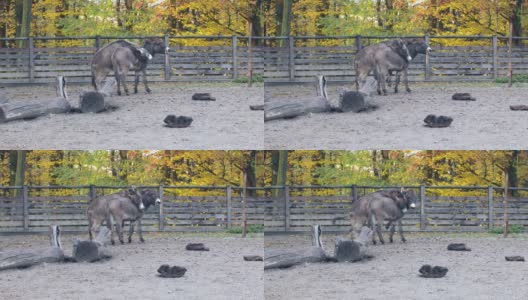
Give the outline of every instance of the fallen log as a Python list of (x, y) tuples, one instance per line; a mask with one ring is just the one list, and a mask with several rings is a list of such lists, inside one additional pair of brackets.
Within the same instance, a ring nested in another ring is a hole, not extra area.
[(107, 106), (105, 102), (105, 96), (110, 96), (112, 90), (116, 82), (114, 78), (108, 78), (105, 82), (103, 87), (98, 91), (85, 91), (80, 94), (79, 103), (79, 110), (83, 113), (96, 113), (101, 112), (106, 110)]
[(367, 108), (367, 99), (375, 88), (376, 81), (372, 78), (368, 78), (367, 82), (363, 86), (359, 92), (343, 89), (337, 99), (329, 99), (326, 88), (327, 82), (325, 76), (317, 76), (317, 95), (312, 97), (300, 98), (273, 99), (267, 101), (264, 105), (265, 117), (265, 121), (288, 118), (292, 118), (310, 113), (318, 113), (335, 111), (340, 112), (350, 112), (348, 111), (358, 112)]
[(336, 241), (336, 247), (334, 252), (335, 256), (330, 256), (325, 253), (321, 238), (321, 229), (319, 224), (312, 227), (312, 246), (308, 247), (281, 249), (265, 249), (264, 269), (285, 268), (304, 263), (327, 262), (353, 262), (361, 260), (368, 257), (366, 253), (368, 241), (372, 238), (372, 230), (364, 226), (358, 238), (354, 240), (350, 240), (338, 237)]
[(321, 230), (319, 225), (314, 225), (312, 228), (312, 246), (310, 247), (293, 248), (283, 249), (265, 249), (264, 260), (264, 269), (287, 268), (298, 264), (320, 262), (325, 261), (327, 258), (326, 254), (322, 246), (322, 243), (320, 238)]
[(113, 257), (106, 246), (110, 243), (111, 233), (109, 229), (105, 227), (101, 227), (99, 233), (93, 241), (87, 240), (82, 241), (77, 239), (74, 243), (73, 248), (73, 259), (78, 262), (93, 262)]
[(0, 103), (0, 123), (4, 123), (9, 121), (23, 119), (32, 119), (41, 116), (51, 114), (66, 113), (71, 111), (71, 107), (67, 98), (66, 90), (66, 81), (64, 77), (60, 76), (57, 79), (56, 90), (57, 88), (57, 97), (46, 99), (35, 99), (10, 102)]
[(42, 263), (50, 263), (59, 262), (64, 260), (64, 253), (60, 246), (60, 230), (58, 226), (50, 226), (50, 247), (27, 249), (17, 249), (0, 252), (0, 270), (3, 270), (17, 268), (25, 268)]

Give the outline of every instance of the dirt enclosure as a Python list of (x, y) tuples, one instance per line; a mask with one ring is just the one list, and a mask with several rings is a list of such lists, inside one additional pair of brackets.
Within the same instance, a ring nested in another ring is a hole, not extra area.
[[(107, 98), (109, 104), (118, 108), (98, 114), (61, 114), (46, 116), (30, 120), (21, 120), (0, 124), (0, 148), (21, 149), (174, 149), (186, 150), (199, 149), (233, 150), (263, 149), (263, 111), (250, 111), (249, 105), (263, 104), (263, 85), (258, 83), (249, 89), (246, 84), (220, 83), (153, 83), (149, 85), (153, 92), (146, 95), (143, 85), (139, 85), (139, 93), (128, 96), (115, 96)], [(53, 85), (46, 86), (25, 86), (0, 88), (0, 95), (5, 95), (11, 102), (42, 97), (55, 97), (55, 89)], [(169, 114), (192, 116), (193, 122), (189, 128), (172, 128), (164, 127), (163, 119)], [(80, 86), (71, 84), (67, 90), (71, 103), (77, 105), (81, 90), (90, 90), (92, 86), (84, 85)], [(217, 101), (194, 101), (190, 99), (194, 93), (210, 93)], [(129, 86), (133, 92), (133, 83), (129, 83)]]
[[(489, 83), (450, 84), (445, 83), (410, 83), (411, 93), (406, 93), (402, 84), (400, 88), (401, 92), (395, 95), (391, 89), (388, 96), (373, 96), (369, 102), (378, 109), (359, 113), (323, 113), (306, 115), (291, 119), (268, 121), (265, 125), (265, 149), (315, 149), (319, 150), (360, 149), (438, 149), (460, 150), (481, 149), (523, 149), (528, 147), (528, 111), (511, 111), (509, 105), (526, 104), (526, 96), (528, 92), (528, 85), (522, 84), (509, 88), (504, 85)], [(265, 98), (299, 98), (316, 95), (315, 87), (304, 85), (287, 85), (273, 86), (265, 85)], [(428, 114), (451, 116), (454, 120), (449, 128), (425, 128), (423, 120)], [(458, 92), (470, 92), (477, 101), (451, 101), (451, 96)], [(328, 95), (331, 100), (338, 97), (341, 84), (331, 84), (328, 88)], [(346, 88), (353, 89), (350, 83)]]
[[(368, 253), (374, 255), (374, 259), (355, 263), (317, 263), (301, 265), (286, 269), (265, 270), (265, 299), (353, 299), (357, 300), (398, 299), (404, 300), (421, 299), (479, 300), (486, 299), (525, 299), (528, 294), (528, 265), (524, 262), (505, 262), (505, 255), (519, 255), (528, 257), (528, 235), (504, 239), (498, 236), (484, 235), (451, 235), (439, 233), (437, 234), (407, 234), (408, 243), (402, 244), (398, 237), (393, 244), (369, 246)], [(273, 236), (265, 235), (265, 248), (301, 247), (310, 245), (310, 237), (301, 235)], [(450, 269), (444, 278), (423, 278), (418, 276), (418, 270), (424, 264), (439, 265)], [(473, 251), (469, 252), (447, 251), (448, 243), (464, 242)], [(323, 244), (327, 253), (333, 253), (335, 236), (323, 236)]]
[[(0, 271), (0, 290), (2, 299), (263, 299), (263, 262), (247, 262), (243, 260), (243, 255), (263, 255), (262, 251), (263, 239), (261, 235), (244, 239), (234, 236), (170, 233), (172, 234), (145, 234), (146, 243), (142, 244), (134, 240), (132, 244), (109, 246), (114, 257), (108, 261), (92, 263), (54, 263), (37, 265), (27, 269)], [(30, 247), (44, 247), (50, 244), (46, 235), (0, 236), (0, 250)], [(179, 265), (187, 268), (186, 274), (180, 278), (162, 278), (157, 276), (157, 269), (161, 264)], [(210, 248), (210, 252), (185, 251), (185, 245), (193, 242), (201, 242)], [(80, 235), (63, 235), (62, 240), (65, 253), (71, 255), (73, 238)]]

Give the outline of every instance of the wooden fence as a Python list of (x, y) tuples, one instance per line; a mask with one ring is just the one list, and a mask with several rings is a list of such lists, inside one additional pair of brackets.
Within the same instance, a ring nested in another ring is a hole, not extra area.
[[(166, 43), (170, 46), (169, 58), (165, 60), (164, 55), (157, 55), (147, 68), (152, 81), (228, 81), (247, 75), (249, 62), (251, 60), (254, 75), (262, 75), (267, 82), (303, 82), (312, 81), (315, 75), (324, 75), (330, 80), (354, 81), (353, 61), (356, 53), (361, 47), (392, 37), (355, 36), (343, 37), (254, 37), (255, 40), (262, 40), (265, 46), (252, 47), (251, 55), (247, 43), (248, 37), (231, 36), (185, 37), (165, 36)], [(27, 39), (27, 48), (0, 47), (0, 83), (52, 83), (57, 75), (67, 76), (71, 82), (89, 82), (90, 70), (89, 62), (96, 50), (107, 42), (120, 38), (133, 38), (141, 44), (144, 37), (76, 37), (46, 38), (32, 37)], [(430, 54), (417, 56), (409, 67), (409, 80), (414, 81), (464, 81), (493, 80), (507, 75), (508, 55), (507, 38), (494, 36), (450, 36), (425, 36), (434, 50)], [(514, 74), (524, 74), (528, 69), (528, 47), (516, 46), (512, 51)], [(45, 46), (47, 41), (83, 40), (86, 46), (72, 47)], [(462, 41), (477, 41), (480, 46), (442, 46), (445, 39), (454, 39)], [(185, 46), (182, 40), (200, 40), (202, 44), (211, 46)], [(17, 39), (4, 38), (0, 40), (10, 45)], [(523, 41), (528, 38), (518, 37)]]
[[(0, 233), (23, 232), (40, 232), (47, 231), (50, 225), (60, 225), (64, 231), (87, 231), (88, 224), (86, 214), (86, 209), (91, 201), (98, 196), (109, 194), (120, 190), (125, 187), (103, 187), (93, 186), (71, 187), (45, 187), (24, 186), (20, 187), (0, 187)], [(227, 186), (223, 187), (213, 186), (185, 187), (171, 186), (159, 186), (154, 188), (158, 190), (162, 203), (159, 207), (150, 207), (146, 212), (143, 219), (143, 228), (147, 231), (222, 231), (234, 226), (241, 226), (242, 222), (243, 205), (240, 187)], [(246, 203), (247, 225), (263, 225), (264, 204), (267, 200), (263, 197), (248, 197)]]
[[(142, 44), (144, 39), (149, 37), (125, 37), (45, 38), (31, 37), (27, 39), (27, 48), (0, 48), (0, 84), (17, 83), (46, 83), (53, 82), (55, 77), (59, 75), (67, 77), (70, 82), (89, 82), (91, 74), (90, 67), (90, 62), (95, 52), (103, 45), (114, 40), (133, 38), (138, 44)], [(205, 39), (202, 37), (163, 37), (170, 48), (168, 60), (162, 55), (156, 55), (149, 64), (148, 68), (149, 80), (154, 81), (228, 81), (248, 75), (248, 61), (252, 61), (253, 76), (263, 74), (263, 61), (260, 49), (256, 48), (250, 52), (244, 37), (207, 37), (203, 44), (211, 43), (211, 46), (182, 46), (180, 40), (185, 39)], [(55, 46), (50, 47), (46, 46), (52, 42), (74, 40), (83, 39), (83, 44), (92, 46), (61, 47)], [(0, 40), (10, 42), (9, 45), (14, 45), (13, 41), (18, 40), (5, 38)], [(215, 42), (227, 43), (229, 46), (215, 45)]]
[[(352, 36), (354, 37), (286, 37), (282, 47), (270, 48), (265, 49), (264, 62), (264, 75), (267, 82), (296, 81), (302, 82), (313, 81), (313, 77), (320, 74), (324, 75), (330, 80), (354, 81), (355, 73), (353, 64), (356, 52), (363, 47), (392, 37)], [(426, 55), (418, 55), (411, 63), (409, 67), (409, 81), (465, 81), (494, 80), (500, 77), (506, 77), (508, 73), (508, 48), (506, 44), (507, 38), (494, 36), (474, 36), (470, 37), (454, 36), (447, 37), (439, 36), (424, 36), (433, 50)], [(528, 47), (517, 46), (512, 49), (512, 61), (514, 74), (525, 74), (528, 68)], [(443, 46), (445, 39), (455, 39), (463, 44), (462, 40), (479, 41), (480, 46)], [(338, 46), (324, 46), (324, 43), (341, 44)], [(515, 38), (523, 41), (528, 38)]]
[[(404, 216), (403, 221), (404, 230), (408, 231), (445, 232), (486, 232), (495, 227), (502, 226), (504, 217), (503, 188), (497, 187), (407, 187), (414, 190), (418, 198), (417, 208), (409, 210)], [(265, 214), (265, 232), (292, 232), (309, 230), (311, 225), (320, 224), (327, 231), (334, 231), (341, 232), (350, 230), (350, 223), (348, 215), (352, 202), (363, 195), (383, 188), (381, 187), (354, 186), (326, 187), (322, 186), (288, 187), (275, 187), (280, 190), (283, 196), (274, 198), (267, 203)], [(528, 230), (528, 189), (514, 189), (523, 195), (509, 198), (507, 209), (510, 225), (519, 225)], [(461, 192), (467, 196), (439, 196), (438, 189), (448, 189)], [(324, 196), (314, 195), (321, 194), (319, 190), (325, 190)], [(316, 189), (320, 193), (313, 193)]]

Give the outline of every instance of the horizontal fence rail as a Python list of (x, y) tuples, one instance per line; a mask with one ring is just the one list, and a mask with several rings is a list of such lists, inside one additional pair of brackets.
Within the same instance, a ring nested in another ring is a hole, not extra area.
[[(324, 75), (330, 80), (354, 81), (355, 74), (353, 61), (357, 52), (361, 48), (395, 36), (374, 36), (252, 37), (257, 44), (249, 49), (247, 36), (162, 36), (170, 48), (167, 59), (162, 55), (156, 55), (147, 68), (151, 81), (228, 81), (248, 75), (250, 64), (254, 75), (259, 75), (269, 82), (311, 82), (316, 75)], [(111, 37), (97, 36), (93, 37), (53, 37), (5, 38), (0, 39), (0, 84), (19, 83), (53, 83), (56, 76), (65, 76), (72, 82), (90, 82), (90, 61), (96, 51), (101, 47), (112, 41), (119, 39), (133, 39), (140, 45), (147, 37), (141, 36)], [(433, 51), (425, 55), (418, 55), (409, 66), (409, 81), (488, 81), (507, 76), (509, 51), (506, 37), (492, 36), (421, 36), (429, 42)], [(523, 46), (528, 37), (514, 37), (520, 44), (512, 48), (513, 74), (524, 74), (528, 69), (528, 47)], [(22, 48), (15, 47), (19, 41), (25, 42)], [(192, 46), (183, 41), (194, 41)], [(446, 40), (456, 41), (445, 45)], [(71, 46), (63, 45), (71, 42)]]
[[(50, 225), (60, 225), (64, 231), (87, 232), (88, 223), (86, 213), (87, 206), (97, 197), (117, 192), (126, 188), (110, 186), (62, 186), (40, 187), (34, 186), (0, 187), (0, 233), (35, 232), (42, 232), (47, 231)], [(142, 224), (145, 231), (223, 231), (229, 228), (242, 225), (244, 206), (241, 187), (221, 186), (157, 186), (155, 187), (138, 187), (139, 189), (150, 188), (156, 189), (162, 201), (161, 206), (151, 207), (145, 212)], [(260, 195), (258, 190), (253, 189), (256, 195), (247, 197), (245, 205), (247, 224), (262, 226), (266, 199)]]
[[(417, 186), (419, 187), (405, 187), (414, 191), (418, 199), (417, 207), (406, 212), (402, 222), (405, 231), (434, 232), (486, 232), (496, 227), (502, 226), (504, 221), (504, 187), (439, 187)], [(278, 196), (270, 197), (265, 210), (265, 232), (285, 232), (308, 231), (313, 224), (321, 224), (324, 230), (342, 232), (350, 230), (350, 221), (348, 216), (352, 203), (364, 195), (382, 189), (386, 189), (391, 187), (357, 186), (277, 186), (272, 188), (278, 191)], [(515, 225), (528, 229), (528, 188), (510, 189), (519, 195), (509, 197), (507, 209), (510, 226)], [(461, 192), (465, 196), (439, 196), (439, 190), (449, 190)]]

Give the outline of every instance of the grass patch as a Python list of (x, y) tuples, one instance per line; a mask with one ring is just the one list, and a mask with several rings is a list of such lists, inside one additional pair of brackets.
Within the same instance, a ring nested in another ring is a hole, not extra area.
[[(264, 78), (262, 74), (256, 74), (252, 76), (252, 83), (260, 83), (264, 82)], [(234, 83), (247, 83), (249, 82), (249, 78), (246, 76), (240, 76), (233, 80)]]
[[(513, 83), (528, 83), (528, 74), (515, 74), (517, 75), (513, 75), (512, 80)], [(497, 83), (508, 83), (508, 77), (500, 77), (494, 80)]]
[[(264, 230), (264, 226), (262, 225), (248, 225), (247, 228), (247, 233), (262, 233)], [(227, 233), (232, 234), (241, 234), (242, 232), (242, 227), (232, 227), (227, 230)]]
[[(522, 233), (524, 228), (523, 227), (522, 225), (509, 225), (508, 228), (508, 232), (514, 234)], [(490, 232), (488, 233), (497, 234), (503, 234), (504, 232), (504, 227), (502, 226), (498, 227), (494, 227), (488, 231)]]

